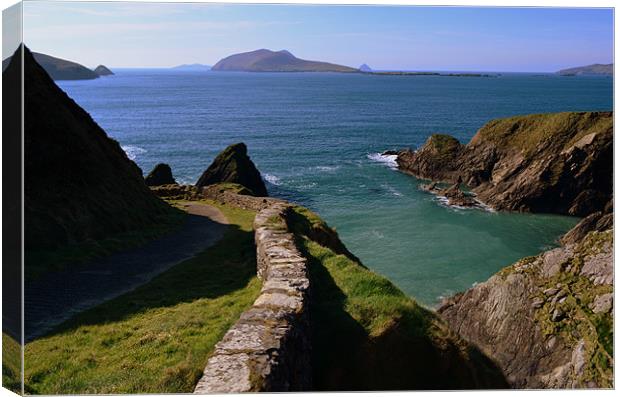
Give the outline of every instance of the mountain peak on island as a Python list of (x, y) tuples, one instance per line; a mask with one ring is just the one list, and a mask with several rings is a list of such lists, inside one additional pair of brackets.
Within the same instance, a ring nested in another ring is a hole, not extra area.
[(566, 76), (575, 75), (613, 75), (613, 71), (614, 63), (608, 64), (594, 64), (564, 69), (557, 72), (557, 74)]
[(114, 74), (110, 69), (103, 65), (98, 65), (94, 70), (95, 73), (99, 76), (105, 76), (114, 75)]
[(232, 55), (221, 60), (211, 68), (215, 71), (235, 71), (258, 72), (357, 72), (357, 69), (346, 66), (317, 61), (306, 60), (295, 57), (292, 53), (287, 50), (274, 51), (267, 49), (258, 49), (258, 50), (242, 53)]
[(373, 71), (368, 65), (364, 63), (359, 67), (359, 71), (364, 72), (371, 72)]

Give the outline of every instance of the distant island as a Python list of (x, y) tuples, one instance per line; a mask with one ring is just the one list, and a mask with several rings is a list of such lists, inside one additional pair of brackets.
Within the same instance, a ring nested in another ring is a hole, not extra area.
[(498, 77), (498, 74), (469, 73), (450, 73), (428, 72), (404, 71), (367, 71), (363, 73), (372, 75), (393, 76), (432, 76), (455, 77)]
[(110, 69), (103, 65), (98, 65), (94, 70), (95, 73), (99, 76), (105, 76), (114, 75), (114, 74)]
[[(86, 67), (78, 63), (40, 53), (32, 52), (34, 58), (43, 68), (53, 80), (86, 80), (99, 78), (100, 75)], [(3, 60), (3, 71), (6, 69), (10, 62), (12, 57)]]
[(359, 67), (359, 71), (362, 72), (371, 72), (373, 71), (368, 65), (364, 63)]
[(555, 73), (560, 75), (567, 76), (592, 75), (600, 75), (613, 76), (613, 63), (609, 64), (593, 64), (585, 66), (575, 67), (561, 70)]
[(212, 66), (196, 63), (192, 64), (184, 64), (173, 67), (172, 69), (186, 71), (208, 71), (212, 69)]
[(357, 72), (360, 70), (350, 67), (324, 62), (305, 60), (296, 57), (287, 50), (273, 51), (266, 49), (259, 49), (259, 50), (232, 55), (221, 60), (212, 67), (212, 71), (234, 71), (257, 72), (344, 72), (348, 73)]

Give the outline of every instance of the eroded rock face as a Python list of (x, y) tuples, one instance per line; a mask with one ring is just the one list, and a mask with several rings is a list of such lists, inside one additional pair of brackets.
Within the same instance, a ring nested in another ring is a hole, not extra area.
[(613, 112), (572, 112), (523, 116), (494, 120), (482, 127), (467, 145), (460, 144), (456, 139), (443, 135), (434, 135), (416, 152), (406, 150), (399, 152), (397, 160), (400, 169), (419, 178), (455, 183), (460, 177), (477, 195), (478, 199), (496, 209), (505, 210), (555, 213), (584, 216), (603, 209), (612, 197), (613, 139)]
[(446, 300), (438, 310), (440, 314), (456, 332), (477, 345), (500, 365), (511, 385), (518, 388), (613, 387), (613, 353), (612, 349), (613, 321), (611, 310), (613, 291), (613, 229), (605, 232), (593, 232), (577, 244), (570, 244), (518, 262), (471, 289)]
[(196, 186), (201, 187), (224, 182), (239, 184), (251, 190), (257, 196), (268, 196), (267, 190), (259, 172), (247, 154), (247, 146), (243, 143), (238, 143), (229, 146), (217, 156), (213, 162), (197, 181)]
[(147, 176), (145, 179), (145, 184), (148, 186), (156, 186), (172, 184), (177, 184), (173, 177), (171, 168), (168, 164), (162, 163), (158, 163), (153, 169)]

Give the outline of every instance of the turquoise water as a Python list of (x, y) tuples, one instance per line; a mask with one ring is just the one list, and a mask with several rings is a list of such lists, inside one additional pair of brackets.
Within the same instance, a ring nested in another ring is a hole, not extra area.
[(272, 73), (176, 72), (161, 70), (118, 70), (116, 76), (89, 81), (66, 81), (58, 84), (79, 104), (118, 142), (146, 173), (158, 162), (170, 163), (177, 181), (192, 184), (222, 148), (231, 143), (243, 141), (248, 145), (250, 154), (267, 181), (269, 193), (301, 203), (313, 209), (337, 229), (345, 244), (370, 268), (388, 277), (407, 293), (429, 306), (436, 305), (439, 298), (460, 291), (486, 279), (501, 268), (524, 256), (535, 254), (555, 244), (556, 238), (574, 225), (579, 219), (559, 216), (495, 213), (478, 210), (462, 210), (445, 207), (432, 196), (418, 190), (419, 181), (393, 169), (388, 161), (376, 154), (386, 149), (419, 146), (434, 132), (450, 133), (466, 143), (486, 121), (493, 118), (532, 113), (581, 110), (612, 110), (612, 79), (597, 77), (559, 77), (551, 75), (506, 74), (495, 78), (417, 76), (381, 76), (298, 73)]

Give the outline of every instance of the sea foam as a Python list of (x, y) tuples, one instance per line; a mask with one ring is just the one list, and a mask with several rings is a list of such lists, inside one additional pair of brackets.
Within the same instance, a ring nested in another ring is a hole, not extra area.
[(397, 169), (398, 165), (396, 161), (397, 159), (397, 155), (384, 155), (380, 153), (369, 153), (371, 154), (367, 154), (367, 158), (373, 161), (381, 163), (386, 165), (390, 168), (393, 169)]
[(130, 160), (134, 160), (139, 156), (137, 155), (143, 154), (147, 152), (147, 150), (137, 146), (129, 145), (125, 145), (127, 146), (121, 146), (121, 147), (125, 152), (127, 156)]
[(266, 173), (264, 175), (264, 179), (268, 182), (274, 185), (279, 186), (281, 185), (281, 179), (275, 175)]

